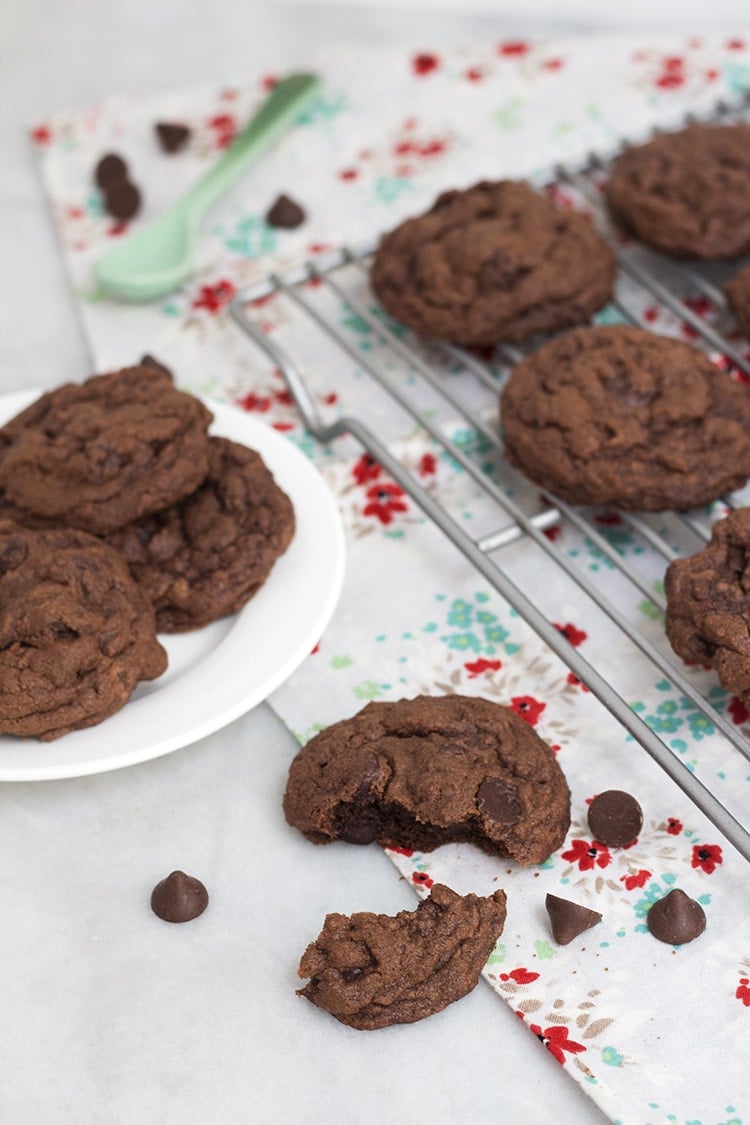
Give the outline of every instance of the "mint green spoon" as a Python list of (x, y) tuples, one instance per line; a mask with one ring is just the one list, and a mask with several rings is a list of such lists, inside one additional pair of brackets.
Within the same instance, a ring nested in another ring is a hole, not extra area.
[(162, 296), (177, 287), (189, 277), (194, 267), (194, 255), (200, 222), (206, 212), (216, 201), (302, 112), (319, 88), (319, 80), (312, 75), (296, 74), (281, 80), (227, 152), (187, 194), (158, 218), (100, 258), (94, 268), (95, 278), (103, 289), (118, 300), (145, 302)]

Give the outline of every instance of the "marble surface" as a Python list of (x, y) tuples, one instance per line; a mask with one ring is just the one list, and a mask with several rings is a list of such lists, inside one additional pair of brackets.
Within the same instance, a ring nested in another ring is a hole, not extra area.
[[(343, 1027), (294, 996), (296, 962), (328, 911), (371, 909), (390, 912), (415, 905), (415, 898), (376, 847), (363, 854), (347, 847), (314, 848), (284, 824), (279, 802), (294, 741), (265, 705), (213, 737), (159, 761), (91, 779), (0, 786), (0, 899), (6, 907), (0, 933), (0, 964), (4, 967), (0, 1120), (20, 1124), (277, 1123), (510, 1122), (592, 1125), (605, 1119), (505, 1006), (485, 987), (422, 1024), (364, 1035)], [(0, 68), (0, 143), (3, 155), (0, 209), (4, 278), (0, 307), (0, 390), (58, 382), (88, 369), (85, 344), (76, 320), (25, 133), (28, 121), (55, 108), (82, 105), (110, 93), (158, 89), (299, 64), (334, 40), (361, 44), (399, 40), (417, 43), (424, 34), (424, 14), (324, 5), (304, 14), (294, 5), (255, 6), (228, 0), (207, 7), (192, 0), (133, 0), (96, 5), (84, 0), (4, 0)], [(147, 903), (153, 884), (177, 866), (204, 879), (212, 898), (207, 914), (187, 927), (171, 927), (152, 916)], [(483, 35), (519, 25), (519, 17), (502, 4), (494, 16), (430, 14), (430, 42)]]

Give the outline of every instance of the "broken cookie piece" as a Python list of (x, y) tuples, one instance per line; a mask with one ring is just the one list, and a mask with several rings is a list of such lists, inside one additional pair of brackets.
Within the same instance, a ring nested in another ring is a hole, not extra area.
[(429, 851), (448, 842), (470, 842), (491, 855), (510, 856), (521, 864), (540, 863), (561, 844), (569, 826), (569, 789), (552, 750), (515, 711), (487, 700), (458, 694), (441, 697), (420, 696), (395, 702), (372, 702), (351, 718), (335, 724), (316, 735), (296, 756), (290, 769), (284, 804), (285, 818), (315, 844), (339, 840), (365, 845), (376, 840), (380, 845)]
[(343, 1023), (361, 1030), (370, 1030), (401, 1023), (412, 1023), (438, 1012), (474, 989), (483, 967), (504, 927), (507, 899), (502, 889), (487, 898), (469, 894), (462, 897), (443, 884), (434, 884), (431, 896), (420, 903), (415, 911), (402, 911), (394, 917), (364, 912), (350, 916), (329, 913), (319, 937), (309, 945), (300, 962), (298, 976), (311, 979), (298, 993)]

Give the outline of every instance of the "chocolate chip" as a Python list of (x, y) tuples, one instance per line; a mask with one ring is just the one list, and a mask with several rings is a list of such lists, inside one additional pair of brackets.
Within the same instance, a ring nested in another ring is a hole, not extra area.
[(294, 229), (303, 223), (306, 218), (306, 214), (302, 207), (286, 195), (280, 194), (267, 213), (265, 218), (267, 223), (275, 228)]
[(164, 373), (172, 377), (172, 373), (170, 369), (163, 364), (154, 357), (149, 354), (145, 354), (141, 357), (140, 364), (142, 366), (147, 366)]
[(151, 897), (151, 908), (156, 915), (166, 921), (176, 923), (186, 922), (199, 916), (206, 909), (209, 899), (205, 886), (197, 879), (177, 870), (161, 881), (154, 887)]
[(192, 136), (191, 128), (181, 123), (157, 122), (155, 126), (155, 130), (159, 144), (165, 153), (174, 154), (185, 148)]
[(706, 918), (704, 910), (698, 902), (692, 899), (679, 889), (674, 889), (651, 906), (646, 918), (648, 927), (652, 935), (659, 940), (668, 944), (679, 945), (687, 943), (698, 937), (706, 929)]
[(588, 811), (588, 823), (594, 839), (598, 842), (610, 847), (621, 847), (633, 842), (640, 833), (643, 823), (643, 815), (639, 803), (629, 793), (618, 790), (609, 790), (597, 795), (590, 804)]
[(135, 216), (141, 207), (141, 193), (138, 187), (127, 179), (107, 183), (105, 189), (104, 202), (106, 211), (114, 218), (120, 220), (128, 220)]
[(551, 894), (547, 894), (545, 904), (549, 916), (554, 938), (559, 945), (567, 945), (586, 930), (599, 923), (602, 919), (602, 914), (580, 905)]
[(108, 153), (99, 160), (94, 171), (94, 179), (98, 186), (104, 190), (111, 184), (128, 178), (128, 167), (123, 158), (113, 153)]
[(477, 806), (482, 814), (492, 820), (505, 825), (513, 825), (519, 820), (522, 814), (522, 808), (516, 798), (517, 788), (497, 778), (487, 778), (480, 786), (477, 793)]

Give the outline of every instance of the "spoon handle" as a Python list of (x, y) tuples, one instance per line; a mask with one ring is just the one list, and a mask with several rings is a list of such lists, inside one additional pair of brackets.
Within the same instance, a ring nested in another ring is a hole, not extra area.
[(197, 224), (203, 214), (234, 182), (238, 181), (251, 163), (259, 158), (278, 136), (282, 133), (299, 117), (319, 88), (319, 80), (315, 76), (307, 74), (294, 74), (280, 80), (240, 134), (235, 139), (226, 153), (186, 195), (182, 203), (193, 224)]

